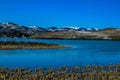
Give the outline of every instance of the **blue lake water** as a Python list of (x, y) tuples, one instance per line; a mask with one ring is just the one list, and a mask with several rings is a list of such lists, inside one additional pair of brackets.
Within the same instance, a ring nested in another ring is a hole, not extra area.
[(8, 38), (0, 38), (0, 41), (24, 41), (39, 42), (52, 43), (64, 45), (68, 46), (72, 46), (72, 48), (60, 49), (48, 49), (30, 50), (0, 50), (0, 66), (7, 67), (25, 67), (30, 68), (43, 67), (47, 68), (52, 67), (65, 66), (63, 65), (72, 66), (92, 64), (98, 64), (96, 65), (103, 64), (110, 64), (115, 63), (113, 64), (120, 63), (120, 41), (112, 41), (94, 40), (61, 40), (39, 39), (31, 39), (19, 38), (14, 39)]

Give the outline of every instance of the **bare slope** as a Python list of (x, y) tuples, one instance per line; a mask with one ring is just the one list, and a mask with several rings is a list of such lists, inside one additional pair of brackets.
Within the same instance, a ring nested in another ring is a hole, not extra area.
[(93, 31), (95, 32), (89, 31), (73, 31), (59, 32), (51, 32), (39, 34), (33, 35), (29, 37), (31, 38), (42, 38), (57, 39), (82, 39), (97, 40), (105, 40), (103, 39), (111, 40), (120, 40), (120, 29), (114, 28), (109, 28), (99, 31)]

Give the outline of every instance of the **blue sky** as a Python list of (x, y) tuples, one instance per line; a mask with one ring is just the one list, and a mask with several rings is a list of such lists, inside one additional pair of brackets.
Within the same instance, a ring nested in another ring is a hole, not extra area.
[(120, 0), (0, 0), (0, 22), (12, 22), (27, 26), (30, 25), (35, 25), (43, 27), (57, 26), (58, 27), (67, 26), (71, 26), (90, 27), (97, 27), (101, 28), (110, 27), (120, 27)]

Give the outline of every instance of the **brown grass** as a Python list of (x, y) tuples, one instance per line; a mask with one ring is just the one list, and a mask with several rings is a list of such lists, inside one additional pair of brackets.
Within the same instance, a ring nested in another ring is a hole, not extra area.
[(69, 32), (71, 31), (61, 32), (51, 32), (38, 34), (30, 36), (29, 38), (42, 39), (40, 38), (47, 39), (73, 39), (88, 40), (120, 40), (120, 30), (114, 29), (115, 28), (111, 29), (107, 29), (99, 31), (97, 31), (89, 33), (78, 33), (74, 31)]
[(4, 68), (0, 68), (0, 80), (120, 80), (120, 64), (116, 64), (118, 65), (106, 65), (108, 66), (103, 65), (95, 66), (97, 65), (86, 66), (82, 66), (70, 67), (62, 66), (64, 67), (52, 68), (46, 69), (42, 68), (38, 68), (33, 70), (29, 69), (22, 68), (12, 69)]
[(44, 43), (32, 42), (20, 42), (10, 41), (6, 42), (0, 41), (0, 49), (2, 50), (6, 49), (4, 50), (11, 49), (36, 49), (49, 48), (68, 48), (68, 47), (55, 44), (48, 44)]

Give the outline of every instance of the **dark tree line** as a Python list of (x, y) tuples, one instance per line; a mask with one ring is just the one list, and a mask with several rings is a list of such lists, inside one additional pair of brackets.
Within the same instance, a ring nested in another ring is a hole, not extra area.
[(3, 36), (9, 37), (13, 37), (11, 38), (16, 37), (20, 37), (18, 38), (25, 37), (29, 37), (30, 35), (26, 33), (20, 32), (22, 31), (14, 30), (11, 30), (7, 31), (0, 31), (0, 37), (5, 37)]

